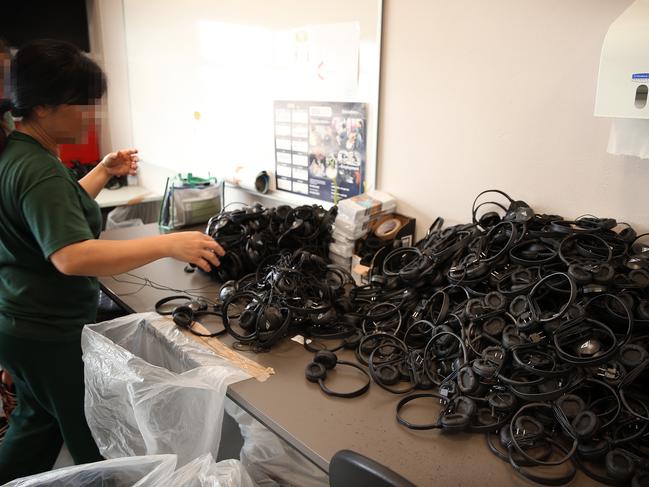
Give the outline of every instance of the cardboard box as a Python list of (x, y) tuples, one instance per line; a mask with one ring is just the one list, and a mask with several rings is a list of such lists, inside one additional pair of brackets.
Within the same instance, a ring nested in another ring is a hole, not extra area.
[[(416, 219), (412, 218), (396, 213), (377, 220), (373, 223), (370, 233), (362, 239), (359, 239), (356, 244), (356, 252), (352, 257), (352, 274), (356, 281), (361, 284), (367, 284), (368, 282), (371, 266), (374, 265), (376, 273), (380, 273), (384, 258), (393, 248), (411, 247), (414, 243), (416, 224)], [(387, 231), (386, 235), (391, 237), (383, 240), (375, 235), (380, 226), (391, 218), (399, 219), (401, 225), (394, 233), (394, 235)], [(368, 238), (374, 239), (373, 243), (380, 245), (376, 252), (366, 255), (359, 255), (358, 251), (362, 250)], [(377, 253), (379, 248), (381, 253)]]

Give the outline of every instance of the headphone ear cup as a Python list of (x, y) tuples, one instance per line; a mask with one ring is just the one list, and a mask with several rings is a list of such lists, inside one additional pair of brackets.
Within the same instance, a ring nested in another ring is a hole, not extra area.
[(473, 320), (478, 318), (486, 312), (483, 305), (483, 299), (479, 298), (473, 298), (468, 300), (465, 306), (465, 311), (464, 309), (465, 314), (469, 319)]
[(313, 324), (321, 326), (326, 325), (332, 323), (336, 319), (337, 315), (336, 311), (332, 307), (326, 311), (318, 314), (312, 317)]
[(218, 280), (225, 282), (238, 279), (242, 272), (241, 260), (235, 252), (231, 251), (227, 251), (220, 259), (220, 266), (214, 269), (217, 275)]
[(501, 217), (497, 212), (493, 211), (491, 212), (487, 212), (479, 218), (479, 225), (484, 228), (489, 228), (496, 225), (501, 222)]
[(486, 319), (482, 325), (482, 331), (488, 335), (492, 337), (500, 336), (502, 332), (506, 326), (506, 323), (503, 317), (499, 315), (497, 315)]
[(614, 268), (609, 264), (602, 264), (599, 268), (599, 270), (594, 274), (593, 279), (596, 283), (605, 284), (609, 283), (613, 280), (615, 273)]
[(517, 317), (521, 315), (526, 311), (527, 311), (529, 307), (529, 303), (528, 299), (526, 295), (519, 295), (514, 298), (511, 302), (509, 307), (509, 311), (512, 316)]
[(480, 358), (475, 360), (472, 365), (472, 369), (477, 376), (488, 379), (491, 379), (494, 375), (498, 367), (497, 365), (489, 361)]
[(595, 460), (601, 460), (605, 456), (609, 449), (609, 443), (605, 440), (601, 440), (584, 441), (580, 441), (578, 447), (578, 452), (581, 457), (585, 459), (590, 461)]
[(472, 416), (474, 416), (477, 411), (477, 406), (475, 401), (465, 396), (458, 396), (453, 401), (453, 412), (448, 414), (443, 414), (440, 420), (440, 424), (445, 431), (453, 433), (465, 430), (470, 424)]
[(510, 349), (523, 343), (523, 340), (518, 331), (514, 325), (507, 325), (503, 331), (502, 336), (502, 344), (505, 349)]
[(460, 413), (452, 413), (448, 414), (444, 414), (441, 418), (440, 422), (442, 427), (444, 431), (452, 433), (464, 431), (469, 424), (471, 419), (468, 415)]
[(224, 302), (232, 297), (236, 292), (238, 288), (237, 281), (233, 280), (229, 280), (224, 282), (221, 287), (219, 291), (219, 295), (220, 299)]
[(574, 420), (579, 414), (585, 410), (585, 404), (584, 400), (580, 397), (576, 395), (572, 394), (565, 394), (559, 398), (555, 402), (556, 404), (561, 410), (569, 420)]
[(186, 329), (190, 329), (194, 320), (194, 313), (192, 309), (188, 306), (183, 305), (175, 308), (172, 313), (172, 318), (174, 322), (178, 327)]
[(458, 373), (457, 381), (459, 390), (464, 394), (470, 394), (474, 392), (478, 388), (479, 382), (473, 369), (469, 367), (463, 367)]
[(281, 310), (274, 306), (267, 306), (264, 310), (262, 315), (261, 326), (264, 331), (273, 331), (277, 330), (281, 327), (284, 320)]
[(644, 270), (633, 270), (629, 273), (629, 277), (633, 284), (639, 287), (646, 288), (649, 284), (649, 273)]
[(328, 370), (333, 369), (337, 362), (337, 356), (332, 352), (328, 350), (319, 350), (315, 355), (313, 362), (321, 364)]
[(397, 384), (400, 380), (401, 375), (398, 369), (393, 365), (389, 364), (385, 364), (377, 367), (374, 371), (377, 377), (383, 384), (388, 385), (393, 385)]
[(324, 365), (315, 361), (310, 363), (306, 366), (305, 373), (306, 379), (310, 382), (316, 383), (321, 379), (325, 380), (326, 376), (326, 369)]
[(600, 421), (597, 415), (591, 411), (588, 410), (579, 412), (571, 423), (577, 435), (580, 440), (589, 440), (596, 434), (600, 426)]
[(628, 243), (630, 243), (637, 239), (637, 235), (634, 229), (630, 227), (626, 227), (618, 233), (618, 236), (624, 241)]
[(246, 331), (250, 331), (254, 329), (256, 325), (258, 313), (257, 306), (256, 304), (248, 304), (242, 312), (239, 318), (239, 326)]
[(649, 320), (649, 300), (641, 300), (638, 305), (637, 310), (637, 314), (640, 319), (645, 320)]
[(619, 355), (619, 359), (623, 366), (627, 368), (634, 368), (640, 365), (647, 359), (648, 355), (647, 350), (643, 347), (639, 345), (635, 344), (630, 344), (628, 343), (621, 346), (620, 348)]
[(582, 284), (587, 284), (591, 282), (593, 277), (591, 273), (583, 269), (581, 265), (577, 264), (571, 264), (568, 268), (568, 274), (575, 279), (576, 282)]
[(619, 449), (614, 449), (607, 453), (605, 460), (606, 469), (609, 476), (614, 479), (620, 482), (627, 482), (633, 476), (635, 469), (634, 461), (626, 453)]
[(471, 279), (476, 279), (481, 277), (485, 275), (490, 269), (488, 264), (482, 261), (478, 261), (467, 265), (466, 270), (466, 278)]
[(503, 294), (497, 291), (492, 291), (485, 295), (483, 299), (485, 306), (492, 310), (497, 310), (495, 311), (502, 310), (505, 306), (507, 302)]

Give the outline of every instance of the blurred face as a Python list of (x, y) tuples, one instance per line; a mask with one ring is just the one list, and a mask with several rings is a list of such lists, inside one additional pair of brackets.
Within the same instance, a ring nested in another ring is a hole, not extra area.
[(9, 56), (1, 52), (0, 53), (0, 98), (4, 97), (5, 86), (8, 84), (9, 71), (10, 65), (10, 60)]
[(95, 105), (68, 105), (64, 104), (53, 107), (38, 107), (36, 110), (36, 116), (39, 124), (57, 144), (77, 144), (87, 142), (88, 130), (91, 124), (95, 119), (97, 110)]

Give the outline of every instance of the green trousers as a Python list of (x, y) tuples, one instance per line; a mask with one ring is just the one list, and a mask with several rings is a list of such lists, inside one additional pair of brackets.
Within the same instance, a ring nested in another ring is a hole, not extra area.
[(66, 341), (41, 341), (14, 337), (0, 333), (0, 364), (9, 371), (16, 387), (17, 405), (10, 418), (8, 430), (0, 446), (0, 485), (13, 479), (46, 471), (52, 468), (64, 441), (76, 464), (103, 460), (90, 433), (84, 414), (84, 380), (80, 338)]

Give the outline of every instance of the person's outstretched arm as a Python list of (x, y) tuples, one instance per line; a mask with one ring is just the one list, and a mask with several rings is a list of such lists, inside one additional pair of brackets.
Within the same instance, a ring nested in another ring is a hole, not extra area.
[(155, 260), (166, 257), (171, 257), (184, 262), (192, 263), (209, 273), (211, 266), (220, 266), (218, 257), (224, 254), (222, 247), (206, 234), (195, 232), (182, 232), (132, 240), (100, 240), (92, 239), (74, 243), (66, 246), (51, 254), (50, 259), (59, 272), (67, 275), (86, 276), (105, 276), (123, 273), (142, 266)]

